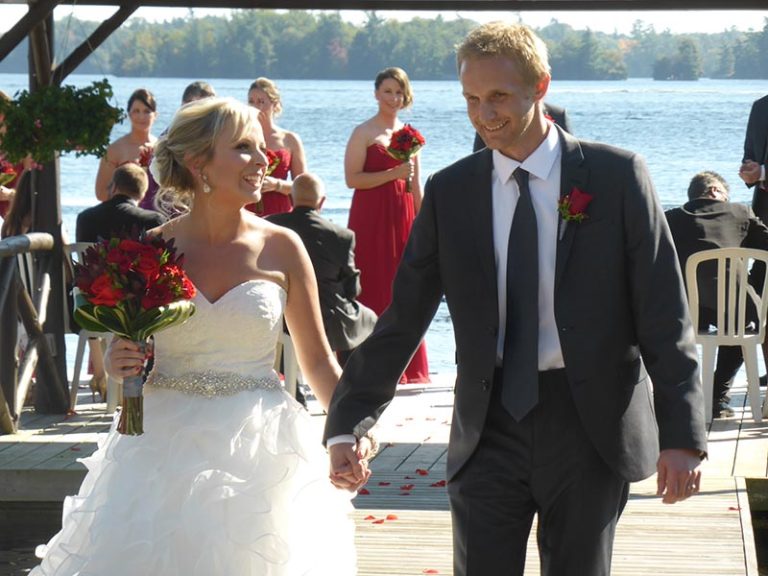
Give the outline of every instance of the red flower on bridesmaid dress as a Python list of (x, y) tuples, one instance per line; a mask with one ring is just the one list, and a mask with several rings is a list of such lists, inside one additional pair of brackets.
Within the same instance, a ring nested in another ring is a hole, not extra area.
[(570, 193), (562, 197), (558, 203), (558, 210), (563, 220), (567, 222), (571, 221), (580, 222), (588, 217), (586, 210), (593, 198), (593, 196), (581, 190), (575, 186)]

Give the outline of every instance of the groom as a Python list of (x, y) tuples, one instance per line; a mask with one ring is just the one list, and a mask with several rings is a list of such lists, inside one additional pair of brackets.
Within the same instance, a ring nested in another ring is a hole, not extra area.
[(331, 460), (331, 479), (338, 487), (352, 486), (368, 472), (356, 456), (354, 442), (371, 427), (394, 396), (398, 379), (426, 330), (444, 294), (451, 313), (457, 347), (457, 381), (447, 467), (448, 489), (453, 520), (455, 576), (523, 575), (527, 540), (534, 514), (538, 514), (538, 541), (543, 576), (609, 575), (615, 526), (628, 498), (629, 483), (658, 472), (658, 493), (667, 504), (684, 500), (699, 490), (700, 461), (706, 450), (702, 392), (698, 380), (696, 351), (674, 247), (644, 162), (633, 153), (576, 139), (546, 120), (541, 107), (551, 81), (545, 44), (523, 25), (496, 22), (474, 29), (458, 48), (457, 64), (470, 119), (488, 147), (432, 175), (394, 283), (393, 300), (370, 336), (351, 357), (331, 403), (325, 433)]

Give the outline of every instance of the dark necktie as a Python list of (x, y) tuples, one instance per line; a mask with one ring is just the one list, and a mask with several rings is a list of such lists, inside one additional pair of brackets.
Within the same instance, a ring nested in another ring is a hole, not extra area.
[(513, 174), (518, 184), (520, 195), (513, 217), (508, 244), (506, 322), (502, 372), (503, 376), (502, 403), (504, 407), (516, 421), (520, 421), (538, 402), (538, 287), (539, 283), (537, 222), (528, 184), (528, 172), (519, 167)]

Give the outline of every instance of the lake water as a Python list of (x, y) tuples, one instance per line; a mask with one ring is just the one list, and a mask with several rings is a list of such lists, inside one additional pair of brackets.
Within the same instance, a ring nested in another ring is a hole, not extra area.
[[(566, 108), (575, 134), (581, 138), (600, 141), (641, 153), (645, 157), (664, 208), (680, 205), (685, 200), (688, 181), (697, 171), (716, 170), (731, 183), (733, 200), (748, 202), (752, 195), (737, 176), (742, 155), (744, 135), (751, 102), (768, 93), (768, 81), (702, 80), (694, 82), (655, 82), (649, 79), (634, 79), (618, 82), (553, 82), (547, 100)], [(323, 215), (345, 226), (352, 193), (344, 184), (343, 158), (346, 142), (353, 127), (376, 112), (372, 81), (277, 80), (285, 110), (278, 123), (283, 127), (297, 132), (304, 142), (309, 169), (325, 180), (328, 196)], [(414, 82), (415, 106), (401, 116), (422, 132), (428, 142), (422, 151), (422, 177), (470, 153), (474, 133), (467, 118), (459, 84), (455, 81), (425, 81)], [(93, 157), (63, 156), (61, 162), (61, 197), (64, 225), (73, 237), (77, 212), (96, 202), (93, 189), (98, 160)], [(159, 116), (154, 133), (158, 134), (167, 126), (180, 101), (184, 87), (194, 79), (110, 78), (118, 105), (123, 107), (134, 88), (145, 87), (152, 91), (157, 99)], [(446, 307), (442, 305), (426, 337), (431, 371), (454, 371), (454, 340)], [(219, 94), (245, 100), (251, 80), (209, 79)], [(27, 86), (27, 75), (0, 73), (0, 88), (11, 94)], [(72, 75), (67, 83), (82, 86), (101, 77)], [(114, 127), (113, 138), (126, 133), (128, 123)]]

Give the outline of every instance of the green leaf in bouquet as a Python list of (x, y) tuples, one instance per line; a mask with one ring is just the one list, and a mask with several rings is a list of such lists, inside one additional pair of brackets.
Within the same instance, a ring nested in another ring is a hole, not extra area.
[(122, 310), (108, 307), (90, 304), (82, 293), (76, 290), (74, 295), (75, 305), (73, 316), (76, 322), (84, 329), (96, 332), (112, 332), (126, 338), (131, 338), (127, 322), (127, 318)]
[(195, 304), (188, 300), (180, 300), (167, 305), (143, 311), (135, 318), (133, 324), (137, 338), (137, 340), (143, 340), (155, 333), (171, 326), (185, 322), (190, 317), (195, 313)]

